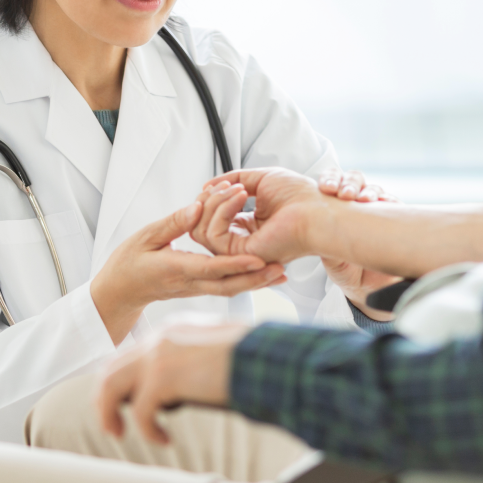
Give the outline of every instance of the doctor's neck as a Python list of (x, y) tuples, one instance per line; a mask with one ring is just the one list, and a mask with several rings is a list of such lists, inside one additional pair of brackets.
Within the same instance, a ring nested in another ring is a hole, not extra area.
[(68, 16), (60, 7), (57, 1), (47, 0), (37, 0), (29, 20), (38, 37), (50, 54), (53, 60), (69, 79), (93, 110), (102, 109), (119, 109), (121, 99), (122, 81), (127, 51), (125, 47), (115, 46), (85, 31)]

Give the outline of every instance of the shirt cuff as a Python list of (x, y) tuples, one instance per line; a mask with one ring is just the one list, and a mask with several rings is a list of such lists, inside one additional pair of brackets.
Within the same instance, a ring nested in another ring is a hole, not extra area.
[(352, 312), (354, 318), (354, 322), (362, 329), (376, 336), (383, 335), (394, 332), (395, 330), (394, 321), (384, 322), (377, 321), (369, 317), (361, 311), (347, 298), (347, 302)]

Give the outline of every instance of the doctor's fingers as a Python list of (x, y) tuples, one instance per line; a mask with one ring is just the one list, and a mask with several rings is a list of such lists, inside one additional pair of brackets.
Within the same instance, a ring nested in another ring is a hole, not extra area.
[(366, 185), (362, 190), (358, 196), (356, 201), (365, 202), (371, 202), (378, 201), (384, 192), (382, 188), (376, 185)]
[(346, 171), (343, 175), (337, 195), (338, 198), (348, 201), (356, 200), (359, 195), (366, 185), (364, 177), (361, 172), (357, 171)]
[(264, 269), (259, 271), (246, 274), (234, 275), (218, 280), (196, 280), (192, 282), (192, 287), (197, 293), (210, 295), (230, 297), (236, 296), (240, 293), (270, 286), (278, 285), (286, 282), (287, 279), (284, 273), (284, 266), (277, 264), (271, 264)]
[(163, 269), (173, 273), (181, 273), (186, 279), (205, 279), (216, 280), (221, 279), (227, 276), (249, 273), (259, 271), (266, 267), (266, 263), (260, 258), (254, 255), (244, 255), (226, 256), (222, 255), (216, 256), (211, 256), (186, 252), (176, 251), (171, 251), (166, 264), (163, 260)]
[(387, 193), (380, 187), (376, 185), (367, 185), (361, 192), (356, 201), (363, 202), (367, 202), (380, 201), (389, 202), (400, 203), (400, 200), (396, 197)]
[(329, 195), (335, 195), (338, 193), (341, 183), (343, 177), (343, 173), (341, 169), (336, 167), (325, 169), (319, 179), (319, 188), (322, 193)]
[(395, 196), (384, 192), (379, 196), (379, 201), (390, 202), (397, 203), (401, 203), (401, 200)]
[(167, 245), (172, 241), (193, 229), (200, 219), (202, 212), (202, 205), (198, 200), (195, 203), (179, 210), (168, 216), (147, 226), (138, 233), (139, 240), (150, 249), (158, 249)]

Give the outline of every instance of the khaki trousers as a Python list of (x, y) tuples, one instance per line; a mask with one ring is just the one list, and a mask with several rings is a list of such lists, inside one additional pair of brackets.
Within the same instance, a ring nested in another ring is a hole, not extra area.
[[(127, 429), (124, 439), (119, 441), (101, 432), (91, 400), (94, 384), (94, 376), (83, 376), (61, 384), (39, 401), (28, 417), (25, 427), (26, 440), (30, 445), (48, 449), (29, 448), (13, 445), (0, 444), (0, 482), (20, 483), (221, 483), (272, 480), (284, 469), (312, 451), (303, 442), (284, 431), (271, 426), (254, 423), (235, 413), (199, 408), (185, 408), (172, 412), (160, 414), (160, 420), (171, 436), (172, 443), (166, 447), (150, 444), (141, 438), (127, 407), (124, 412)], [(394, 481), (375, 473), (360, 469), (355, 470), (345, 465), (334, 466), (327, 463), (329, 469), (319, 483), (353, 483)], [(447, 474), (413, 474), (401, 476), (400, 483), (481, 483), (482, 478)]]
[(63, 383), (52, 390), (37, 403), (28, 417), (25, 427), (26, 442), (32, 446), (137, 463), (178, 469), (198, 473), (216, 473), (223, 478), (235, 481), (253, 482), (273, 479), (284, 469), (312, 450), (300, 440), (282, 429), (253, 422), (234, 412), (192, 407), (187, 407), (159, 414), (160, 421), (171, 437), (171, 445), (161, 446), (145, 441), (140, 434), (128, 408), (124, 407), (125, 435), (121, 441), (102, 432), (92, 402), (95, 376), (82, 376)]

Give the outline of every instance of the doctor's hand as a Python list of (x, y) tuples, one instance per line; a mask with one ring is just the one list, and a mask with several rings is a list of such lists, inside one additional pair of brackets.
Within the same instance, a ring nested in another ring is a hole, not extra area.
[(130, 331), (146, 306), (155, 301), (204, 295), (233, 296), (239, 293), (285, 282), (284, 269), (280, 264), (267, 265), (261, 258), (252, 255), (222, 256), (214, 257), (174, 250), (170, 243), (195, 227), (201, 217), (202, 205), (198, 202), (142, 229), (121, 244), (113, 253), (91, 284), (91, 294), (95, 305), (115, 345), (119, 345)]
[(359, 310), (372, 319), (381, 322), (386, 322), (394, 319), (394, 315), (388, 312), (375, 310), (366, 305), (367, 296), (373, 292), (390, 285), (400, 282), (402, 278), (367, 269), (358, 265), (337, 259), (322, 257), (322, 261), (329, 277), (334, 283), (340, 287), (344, 294)]
[(363, 173), (354, 170), (344, 171), (337, 167), (332, 167), (325, 170), (319, 178), (319, 189), (323, 194), (337, 197), (342, 200), (349, 201), (368, 202), (381, 201), (398, 202), (397, 198), (385, 192), (380, 186), (372, 184), (367, 184)]
[(229, 383), (232, 353), (238, 342), (249, 332), (250, 328), (244, 325), (233, 324), (208, 327), (192, 326), (177, 326), (166, 329), (159, 339), (142, 344), (126, 354), (113, 361), (102, 374), (97, 399), (97, 406), (103, 428), (118, 437), (123, 435), (124, 428), (120, 408), (125, 402), (129, 402), (134, 416), (143, 434), (150, 440), (163, 444), (169, 443), (169, 436), (156, 421), (157, 412), (163, 408), (169, 408), (183, 402), (187, 402), (222, 407), (228, 405), (229, 395)]

